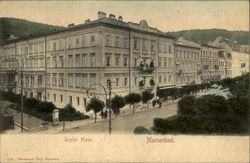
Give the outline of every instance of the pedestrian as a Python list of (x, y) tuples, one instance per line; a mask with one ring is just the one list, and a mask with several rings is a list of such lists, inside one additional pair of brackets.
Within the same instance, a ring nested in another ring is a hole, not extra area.
[(107, 119), (107, 110), (105, 110), (104, 114), (104, 118)]
[(104, 119), (104, 113), (105, 112), (101, 111), (101, 118)]
[(162, 99), (160, 99), (158, 100), (159, 108), (161, 108), (162, 103)]
[(153, 108), (156, 104), (156, 102), (155, 98), (152, 102), (152, 103)]

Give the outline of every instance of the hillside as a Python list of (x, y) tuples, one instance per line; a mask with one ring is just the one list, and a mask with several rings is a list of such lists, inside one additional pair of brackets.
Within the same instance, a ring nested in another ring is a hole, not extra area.
[(222, 29), (211, 29), (201, 30), (197, 29), (199, 30), (186, 30), (174, 32), (168, 32), (171, 36), (178, 37), (182, 37), (198, 42), (203, 43), (207, 43), (212, 41), (218, 36), (222, 36), (231, 40), (235, 40), (236, 41), (240, 44), (244, 45), (249, 44), (249, 32), (247, 31), (229, 31)]
[(46, 32), (55, 29), (59, 29), (64, 27), (62, 27), (45, 24), (29, 21), (23, 19), (11, 18), (0, 18), (0, 42), (2, 42), (4, 40), (9, 38), (10, 34), (14, 34), (15, 36), (20, 37), (26, 36), (32, 34), (36, 34)]

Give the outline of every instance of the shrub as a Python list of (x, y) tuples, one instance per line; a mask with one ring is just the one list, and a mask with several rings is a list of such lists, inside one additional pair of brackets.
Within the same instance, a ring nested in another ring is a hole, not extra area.
[(247, 117), (249, 114), (249, 107), (250, 109), (249, 100), (249, 96), (250, 94), (246, 92), (241, 92), (236, 95), (228, 99), (227, 101), (229, 105), (232, 109), (236, 115), (238, 115), (242, 117)]
[(40, 102), (38, 106), (37, 107), (38, 112), (43, 113), (52, 113), (54, 109), (56, 109), (55, 105), (51, 102)]
[(28, 98), (24, 100), (24, 106), (28, 109), (33, 110), (37, 110), (38, 104), (39, 106), (40, 101), (34, 98)]
[(223, 96), (211, 95), (204, 95), (206, 96), (202, 96), (198, 98), (197, 98), (194, 106), (195, 113), (200, 114), (218, 114), (227, 112), (227, 104), (225, 98)]
[(196, 113), (194, 111), (194, 107), (196, 99), (194, 96), (193, 96), (187, 95), (189, 96), (185, 96), (180, 100), (178, 102), (178, 114), (192, 114)]
[(148, 129), (142, 126), (139, 126), (134, 129), (134, 134), (151, 134), (151, 131)]

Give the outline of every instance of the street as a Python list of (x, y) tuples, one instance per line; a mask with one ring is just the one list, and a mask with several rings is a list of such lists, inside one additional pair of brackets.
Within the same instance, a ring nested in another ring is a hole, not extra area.
[[(172, 116), (176, 114), (177, 108), (177, 103), (167, 102), (169, 103), (165, 104), (162, 108), (155, 107), (154, 109), (147, 110), (133, 114), (131, 114), (119, 117), (112, 119), (112, 134), (133, 134), (134, 128), (138, 126), (143, 126), (147, 128), (149, 128), (153, 126), (153, 119), (158, 117), (159, 118), (164, 118)], [(108, 135), (108, 121), (103, 121), (101, 122), (93, 123), (85, 126), (72, 128), (65, 131), (65, 133), (82, 133), (103, 134), (107, 133)]]

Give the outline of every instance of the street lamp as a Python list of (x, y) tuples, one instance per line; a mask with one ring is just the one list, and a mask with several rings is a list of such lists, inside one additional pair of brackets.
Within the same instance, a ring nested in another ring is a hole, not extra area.
[(108, 80), (109, 96), (109, 103), (108, 101), (109, 106), (107, 106), (107, 102), (108, 96), (106, 89), (103, 85), (98, 83), (92, 84), (91, 84), (87, 90), (87, 95), (90, 99), (92, 95), (93, 96), (96, 97), (95, 93), (93, 92), (94, 93), (90, 93), (90, 91), (91, 87), (96, 85), (102, 87), (105, 93), (105, 103), (106, 111), (108, 107), (109, 111), (109, 134), (111, 134), (111, 129), (112, 131), (111, 124), (111, 109), (110, 105), (111, 101), (111, 91), (112, 87), (111, 82), (112, 81)]
[(21, 81), (21, 132), (23, 132), (23, 71), (21, 68), (20, 72), (21, 73), (16, 76), (19, 77)]

